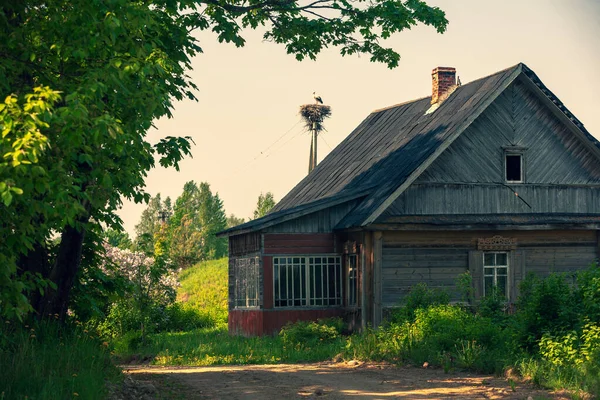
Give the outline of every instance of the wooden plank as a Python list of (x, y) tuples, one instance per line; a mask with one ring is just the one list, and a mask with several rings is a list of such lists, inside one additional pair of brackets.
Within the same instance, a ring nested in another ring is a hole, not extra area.
[(374, 265), (373, 269), (374, 285), (374, 300), (373, 323), (373, 327), (377, 327), (381, 324), (382, 320), (382, 266), (383, 260), (382, 256), (383, 240), (382, 232), (374, 232), (373, 237), (374, 245), (373, 249), (374, 253)]
[(469, 252), (469, 271), (471, 275), (473, 284), (474, 294), (476, 299), (480, 298), (483, 294), (483, 252), (474, 250)]

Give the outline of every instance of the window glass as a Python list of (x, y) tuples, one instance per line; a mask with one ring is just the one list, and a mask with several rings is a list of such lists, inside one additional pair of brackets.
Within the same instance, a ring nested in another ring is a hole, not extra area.
[(274, 302), (276, 307), (326, 306), (341, 305), (342, 292), (341, 285), (341, 257), (330, 257), (308, 256), (290, 258), (274, 257), (273, 261), (274, 287)]
[(505, 163), (506, 169), (506, 180), (510, 182), (518, 182), (522, 181), (522, 155), (506, 155), (506, 159)]
[(489, 294), (493, 287), (496, 287), (500, 293), (507, 297), (508, 297), (508, 252), (485, 252), (484, 255), (483, 275), (484, 283), (484, 295)]

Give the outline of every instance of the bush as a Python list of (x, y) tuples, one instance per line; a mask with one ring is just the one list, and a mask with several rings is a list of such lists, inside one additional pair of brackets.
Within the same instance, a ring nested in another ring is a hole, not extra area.
[(343, 326), (343, 322), (341, 318), (332, 318), (330, 319), (323, 319), (316, 322), (312, 321), (299, 321), (295, 323), (289, 323), (282, 328), (279, 334), (284, 346), (292, 347), (296, 348), (301, 347), (311, 347), (316, 345), (329, 343), (341, 338), (341, 333)]
[(579, 310), (577, 297), (574, 288), (567, 283), (566, 274), (552, 274), (544, 279), (529, 274), (520, 287), (521, 292), (517, 304), (517, 311), (514, 321), (515, 337), (519, 346), (529, 352), (537, 352), (539, 343), (545, 333), (558, 333), (574, 329), (577, 325), (579, 317)]
[(389, 319), (391, 323), (400, 323), (406, 321), (410, 321), (414, 320), (416, 310), (429, 308), (429, 306), (449, 304), (450, 297), (448, 293), (444, 291), (429, 288), (426, 283), (420, 283), (411, 288), (410, 292), (403, 298), (401, 307), (392, 311)]

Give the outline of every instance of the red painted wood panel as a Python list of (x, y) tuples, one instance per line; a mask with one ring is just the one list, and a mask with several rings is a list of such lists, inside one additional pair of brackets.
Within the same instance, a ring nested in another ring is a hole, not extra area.
[(228, 317), (228, 327), (229, 333), (233, 335), (252, 336), (260, 336), (264, 334), (263, 329), (264, 324), (263, 319), (264, 314), (262, 310), (239, 310), (230, 310)]
[(265, 309), (269, 309), (273, 308), (274, 297), (273, 296), (273, 278), (272, 257), (265, 256), (267, 257), (263, 257), (263, 306)]
[(294, 310), (290, 309), (282, 310), (231, 310), (229, 313), (229, 333), (233, 335), (254, 336), (271, 335), (275, 334), (285, 325), (289, 322), (307, 321), (333, 317), (342, 316), (344, 312), (342, 308), (322, 308), (324, 309), (300, 310)]
[(330, 233), (313, 233), (309, 234), (264, 234), (264, 252), (268, 254), (314, 254), (333, 253), (335, 248), (334, 245), (334, 235)]
[(308, 321), (339, 316), (343, 315), (343, 310), (340, 308), (323, 308), (325, 309), (302, 310), (293, 310), (289, 309), (285, 310), (264, 310), (263, 323), (263, 334), (276, 334), (285, 325), (289, 322)]

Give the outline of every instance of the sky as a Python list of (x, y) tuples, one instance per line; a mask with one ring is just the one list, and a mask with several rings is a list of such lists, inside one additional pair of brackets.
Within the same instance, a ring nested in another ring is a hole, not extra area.
[[(246, 46), (242, 48), (219, 42), (212, 32), (199, 32), (197, 37), (204, 52), (192, 60), (193, 70), (188, 73), (199, 88), (196, 101), (187, 100), (176, 103), (172, 118), (158, 120), (147, 138), (152, 144), (167, 136), (191, 136), (196, 144), (192, 149), (193, 157), (182, 161), (179, 172), (158, 166), (147, 176), (147, 193), (177, 199), (186, 181), (207, 182), (223, 201), (226, 213), (249, 219), (256, 207), (258, 195), (270, 191), (278, 201), (307, 174), (311, 136), (303, 129), (298, 112), (300, 105), (314, 102), (312, 94), (315, 90), (332, 109), (332, 117), (324, 123), (327, 131), (319, 136), (318, 159), (322, 159), (374, 110), (431, 95), (431, 70), (439, 66), (455, 67), (463, 85), (523, 61), (587, 128), (596, 138), (600, 136), (600, 0), (427, 0), (428, 4), (437, 6), (445, 11), (449, 24), (445, 34), (438, 34), (432, 27), (420, 26), (396, 35), (384, 43), (400, 53), (401, 59), (398, 67), (390, 71), (384, 64), (371, 63), (368, 56), (341, 56), (335, 47), (322, 52), (316, 61), (308, 60), (299, 62), (280, 45), (263, 41), (261, 32), (245, 31)], [(134, 227), (146, 205), (125, 201), (119, 214), (127, 231), (134, 236)]]

